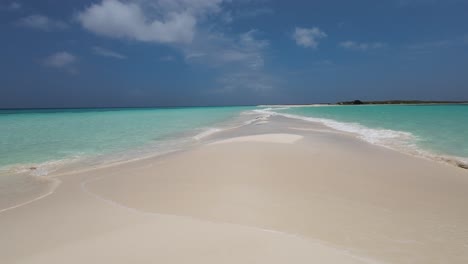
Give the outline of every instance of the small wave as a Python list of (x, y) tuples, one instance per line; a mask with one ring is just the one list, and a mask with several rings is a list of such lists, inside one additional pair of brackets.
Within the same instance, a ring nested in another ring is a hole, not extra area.
[(350, 123), (340, 122), (329, 119), (308, 117), (290, 114), (273, 112), (275, 110), (279, 110), (279, 108), (268, 108), (264, 109), (253, 110), (259, 113), (264, 114), (274, 115), (311, 122), (320, 123), (326, 126), (339, 131), (350, 133), (367, 142), (372, 144), (381, 146), (415, 156), (446, 163), (448, 163), (468, 170), (468, 158), (445, 155), (441, 155), (421, 149), (416, 144), (418, 137), (409, 132), (384, 129), (375, 129), (366, 127), (356, 123)]
[(196, 140), (200, 140), (211, 135), (221, 131), (223, 130), (219, 128), (208, 128), (208, 129), (198, 134), (193, 137)]
[(259, 116), (258, 117), (258, 113), (257, 116), (255, 118), (248, 120), (243, 123), (243, 125), (248, 125), (261, 122), (266, 122), (271, 115), (269, 114), (263, 114)]
[(270, 114), (280, 115), (285, 117), (324, 124), (326, 126), (337, 130), (354, 134), (358, 135), (362, 139), (370, 143), (374, 144), (378, 144), (391, 143), (388, 141), (398, 141), (399, 144), (410, 144), (416, 137), (410, 133), (401, 131), (397, 131), (384, 129), (376, 129), (368, 128), (359, 124), (353, 123), (348, 123), (340, 122), (333, 120), (329, 119), (308, 117), (296, 115), (273, 112), (263, 109)]
[(258, 111), (267, 111), (282, 110), (286, 110), (292, 108), (290, 107), (273, 107), (275, 106), (271, 107), (264, 108), (260, 110), (253, 110), (253, 112)]
[(251, 116), (253, 115), (255, 117), (245, 120), (237, 120), (234, 122), (227, 124), (226, 124), (221, 128), (216, 127), (208, 128), (193, 137), (194, 139), (198, 141), (202, 139), (212, 135), (219, 132), (231, 129), (237, 128), (255, 123), (266, 122), (271, 115), (269, 114), (262, 114), (264, 113), (259, 114), (258, 112), (252, 111), (245, 111), (240, 113), (240, 116)]
[(258, 121), (263, 121), (271, 115), (260, 114), (250, 111), (244, 111), (239, 114), (239, 119), (231, 120), (217, 124), (218, 127), (209, 127), (202, 130), (198, 129), (199, 134), (195, 134), (196, 130), (178, 135), (174, 138), (158, 139), (145, 145), (107, 153), (94, 153), (96, 154), (76, 153), (68, 158), (35, 163), (19, 163), (2, 166), (0, 168), (0, 174), (7, 175), (26, 174), (35, 177), (44, 177), (58, 174), (62, 174), (71, 171), (79, 170), (84, 167), (91, 168), (96, 168), (126, 161), (136, 160), (185, 148), (191, 146), (194, 142), (194, 140), (199, 141), (216, 133), (226, 130), (248, 125)]

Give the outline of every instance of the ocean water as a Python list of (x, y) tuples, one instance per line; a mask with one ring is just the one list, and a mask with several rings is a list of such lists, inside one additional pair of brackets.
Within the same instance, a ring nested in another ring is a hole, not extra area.
[(267, 108), (262, 111), (280, 114), (295, 118), (303, 119), (322, 123), (335, 129), (355, 134), (365, 141), (414, 154), (447, 161), (455, 160), (463, 163), (468, 164), (468, 104), (448, 104), (446, 105), (362, 105), (338, 106), (334, 105), (326, 106), (286, 107)]
[[(98, 165), (112, 161), (123, 161), (157, 153), (161, 153), (184, 147), (222, 129), (248, 123), (260, 114), (274, 114), (321, 123), (335, 129), (351, 133), (370, 143), (384, 146), (409, 153), (447, 161), (455, 161), (468, 164), (468, 105), (364, 105), (360, 106), (317, 106), (295, 107), (199, 107), (177, 108), (93, 109), (12, 110), (0, 110), (0, 174), (28, 173), (39, 176), (47, 175), (64, 166), (76, 162), (85, 162), (86, 166)], [(256, 111), (257, 115), (242, 115)], [(30, 170), (31, 166), (37, 169)]]
[(116, 159), (128, 159), (127, 153), (140, 154), (168, 150), (188, 141), (196, 140), (218, 130), (215, 126), (236, 118), (242, 112), (253, 108), (245, 107), (191, 107), (189, 108), (146, 108), (96, 109), (62, 109), (40, 110), (0, 110), (0, 171), (14, 172), (33, 167), (41, 168), (36, 173), (47, 174), (52, 170), (68, 162), (93, 157), (112, 157)]
[(206, 137), (221, 130), (250, 124), (260, 120), (266, 120), (271, 115), (281, 115), (292, 118), (321, 123), (332, 128), (353, 134), (370, 143), (387, 147), (408, 153), (457, 164), (468, 164), (468, 105), (368, 105), (364, 106), (342, 106), (274, 107), (270, 106), (258, 107), (200, 107), (178, 108), (91, 109), (13, 110), (0, 110), (0, 211), (10, 209), (51, 193), (59, 182), (56, 178), (43, 176), (52, 176), (71, 171), (98, 167), (115, 162), (126, 161), (165, 153), (197, 144)]

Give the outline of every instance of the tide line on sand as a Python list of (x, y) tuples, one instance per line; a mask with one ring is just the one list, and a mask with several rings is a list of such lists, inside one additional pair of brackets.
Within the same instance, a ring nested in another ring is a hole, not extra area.
[(61, 181), (57, 179), (52, 179), (52, 185), (49, 189), (49, 191), (41, 195), (40, 196), (22, 203), (11, 206), (6, 208), (0, 209), (0, 213), (1, 213), (14, 209), (18, 208), (31, 203), (35, 202), (48, 196), (54, 193), (55, 191), (61, 183)]

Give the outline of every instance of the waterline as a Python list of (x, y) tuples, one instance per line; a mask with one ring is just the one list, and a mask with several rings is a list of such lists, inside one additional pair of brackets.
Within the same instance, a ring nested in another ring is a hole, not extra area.
[[(312, 122), (317, 122), (333, 129), (354, 135), (367, 142), (409, 154), (434, 160), (449, 163), (464, 168), (468, 167), (468, 147), (466, 131), (468, 131), (468, 126), (466, 121), (468, 117), (468, 106), (461, 107), (448, 105), (444, 106), (435, 105), (427, 106), (327, 106), (321, 105), (320, 107), (314, 106), (297, 106), (287, 107), (283, 106), (267, 107), (255, 110), (258, 113), (282, 116)], [(426, 123), (429, 119), (434, 123)]]

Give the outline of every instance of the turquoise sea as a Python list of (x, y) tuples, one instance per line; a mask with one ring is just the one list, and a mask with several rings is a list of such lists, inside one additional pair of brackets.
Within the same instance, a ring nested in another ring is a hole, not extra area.
[(464, 163), (468, 163), (468, 104), (428, 105), (354, 105), (340, 106), (336, 105), (324, 106), (288, 107), (269, 108), (268, 111), (296, 118), (320, 122), (335, 129), (352, 133), (371, 143), (381, 145), (413, 154), (422, 155), (432, 158), (441, 159), (455, 159)]
[(0, 110), (0, 171), (18, 171), (32, 167), (41, 167), (40, 174), (46, 174), (57, 167), (71, 161), (92, 157), (97, 158), (111, 158), (115, 160), (124, 160), (140, 155), (167, 151), (178, 147), (208, 133), (215, 131), (213, 126), (238, 118), (240, 113), (255, 107), (191, 107), (187, 108), (122, 108), (100, 109), (61, 109), (39, 110)]
[(321, 123), (338, 130), (353, 133), (365, 141), (418, 155), (441, 159), (454, 158), (466, 163), (468, 159), (468, 105), (363, 105), (359, 106), (254, 107), (213, 107), (87, 109), (14, 110), (0, 110), (0, 172), (7, 173), (27, 171), (31, 166), (39, 169), (34, 171), (39, 175), (46, 175), (64, 164), (76, 161), (88, 160), (88, 165), (105, 161), (120, 161), (160, 152), (165, 152), (192, 144), (203, 137), (224, 128), (246, 123), (256, 115), (242, 115), (250, 112), (259, 115), (279, 115)]

